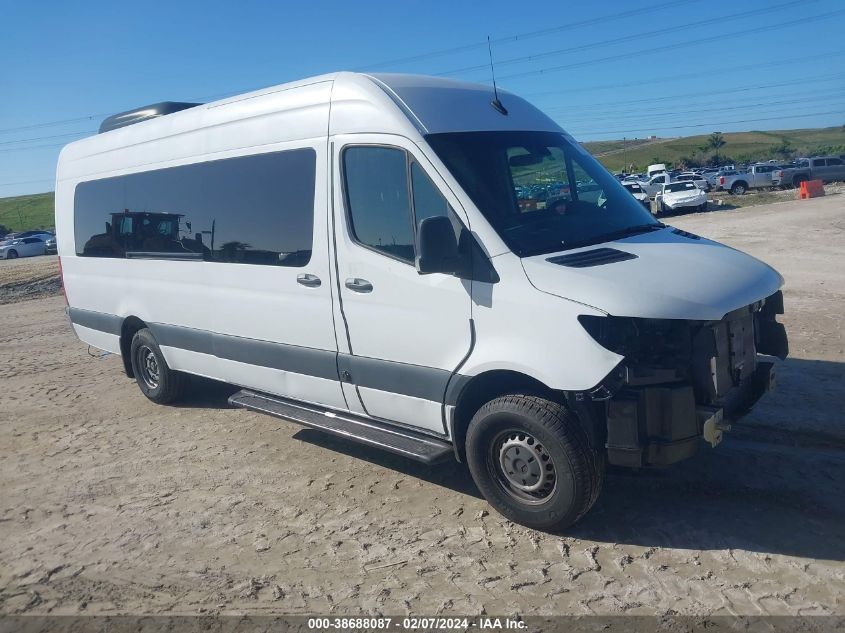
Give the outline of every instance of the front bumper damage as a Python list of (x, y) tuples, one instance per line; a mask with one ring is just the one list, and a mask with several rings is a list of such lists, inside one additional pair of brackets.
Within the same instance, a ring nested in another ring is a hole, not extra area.
[(730, 401), (720, 406), (697, 404), (693, 386), (682, 384), (645, 387), (625, 391), (606, 402), (607, 439), (606, 444), (609, 463), (627, 467), (665, 466), (693, 456), (697, 451), (702, 439), (714, 446), (720, 442), (724, 431), (730, 430), (730, 423), (743, 415), (767, 392), (774, 388), (775, 380), (774, 362), (758, 362), (756, 369), (741, 385), (732, 391)]
[(713, 447), (719, 443), (731, 424), (746, 414), (755, 403), (775, 385), (775, 364), (764, 355), (786, 358), (788, 351), (785, 329), (774, 317), (783, 313), (782, 295), (779, 291), (766, 300), (733, 312), (716, 322), (676, 322), (639, 324), (638, 348), (632, 348), (621, 365), (587, 396), (605, 423), (605, 443), (609, 463), (629, 467), (666, 466), (694, 455), (704, 439)]

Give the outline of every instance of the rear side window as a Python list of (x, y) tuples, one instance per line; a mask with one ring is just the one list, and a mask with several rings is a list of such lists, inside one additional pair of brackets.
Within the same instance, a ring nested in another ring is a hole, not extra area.
[(820, 167), (825, 165), (825, 160), (823, 159), (814, 159), (812, 162), (812, 166), (815, 167)]
[(316, 153), (308, 148), (199, 163), (82, 183), (76, 187), (74, 219), (77, 255), (91, 257), (170, 259), (285, 266), (305, 266), (312, 255)]
[(842, 160), (838, 158), (829, 158), (831, 159), (827, 159), (827, 165), (830, 166), (841, 166), (844, 164)]

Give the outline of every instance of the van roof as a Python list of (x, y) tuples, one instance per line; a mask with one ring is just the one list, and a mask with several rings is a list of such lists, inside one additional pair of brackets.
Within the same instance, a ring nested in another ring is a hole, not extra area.
[[(492, 106), (493, 95), (492, 86), (421, 75), (338, 72), (277, 85), (145, 119), (70, 143), (61, 151), (58, 178), (72, 178), (75, 173), (104, 173), (130, 167), (134, 159), (113, 153), (130, 145), (143, 154), (142, 146), (149, 144), (147, 157), (137, 156), (137, 165), (319, 137), (329, 134), (382, 133), (398, 134), (412, 138), (418, 134), (465, 131), (528, 130), (562, 132), (561, 128), (546, 115), (523, 99), (504, 90), (499, 90), (499, 97), (509, 114), (503, 115)], [(97, 156), (104, 158), (92, 165), (89, 160)]]

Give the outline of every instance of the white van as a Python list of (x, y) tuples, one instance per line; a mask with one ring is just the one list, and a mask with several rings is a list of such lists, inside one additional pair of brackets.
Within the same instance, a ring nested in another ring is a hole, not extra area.
[(749, 255), (660, 223), (607, 171), (551, 119), (514, 94), (502, 93), (498, 102), (486, 86), (418, 76), (339, 73), (287, 84), (207, 104), (159, 104), (106, 119), (99, 134), (65, 146), (59, 159), (56, 191), (58, 248), (71, 323), (82, 342), (121, 355), (126, 372), (155, 403), (172, 403), (184, 393), (191, 373), (241, 386), (230, 403), (293, 421), (428, 463), (452, 456), (467, 463), (480, 492), (506, 517), (534, 528), (551, 529), (570, 525), (590, 509), (601, 489), (606, 463), (636, 467), (663, 466), (691, 456), (705, 439), (715, 446), (729, 421), (745, 412), (773, 383), (773, 363), (759, 355), (786, 356), (788, 342), (775, 316), (782, 312), (781, 275)]

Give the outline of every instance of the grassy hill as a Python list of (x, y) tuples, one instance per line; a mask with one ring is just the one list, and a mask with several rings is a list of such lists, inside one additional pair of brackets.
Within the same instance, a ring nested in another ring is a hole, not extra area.
[[(737, 133), (723, 133), (725, 144), (719, 151), (725, 162), (749, 162), (774, 158), (814, 155), (845, 152), (845, 126), (839, 127), (773, 131), (753, 131)], [(613, 172), (627, 168), (633, 162), (639, 170), (644, 170), (647, 165), (653, 163), (681, 164), (686, 163), (698, 164), (706, 162), (713, 154), (713, 150), (701, 150), (707, 141), (709, 134), (653, 141), (632, 146), (630, 140), (623, 151), (621, 141), (612, 142), (606, 141), (584, 143), (585, 147)], [(775, 152), (779, 147), (784, 153)]]
[[(840, 127), (771, 131), (756, 131), (722, 134), (726, 142), (719, 152), (726, 162), (742, 162), (782, 157), (775, 150), (780, 148), (792, 156), (806, 156), (818, 154), (837, 154), (845, 152), (845, 126)], [(705, 144), (709, 134), (695, 136), (667, 139), (616, 140), (585, 142), (584, 146), (612, 171), (624, 170), (633, 162), (639, 170), (644, 170), (647, 165), (653, 163), (680, 164), (684, 162), (705, 162), (714, 151), (699, 149)], [(0, 199), (0, 224), (11, 230), (17, 231), (54, 227), (54, 196), (52, 192)]]
[(54, 192), (4, 198), (0, 198), (0, 225), (5, 226), (7, 230), (19, 231), (54, 227)]

